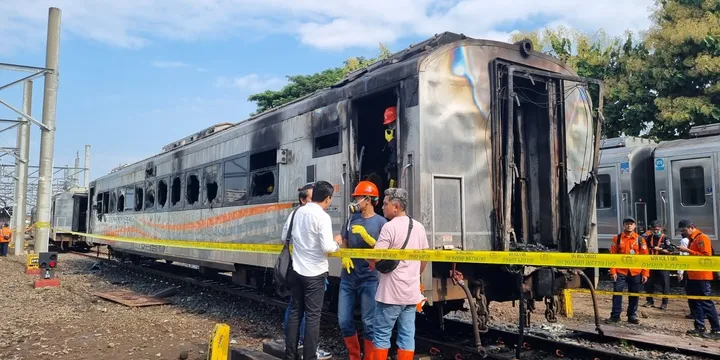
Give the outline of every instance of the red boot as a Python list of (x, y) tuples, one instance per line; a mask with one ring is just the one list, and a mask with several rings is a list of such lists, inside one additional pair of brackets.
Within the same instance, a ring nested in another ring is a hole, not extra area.
[(374, 348), (373, 353), (373, 359), (371, 360), (387, 360), (388, 356), (388, 353), (389, 349), (386, 349)]
[(364, 339), (364, 359), (369, 360), (374, 360), (373, 355), (374, 350), (374, 346), (372, 341), (367, 339)]
[(344, 338), (345, 343), (349, 353), (349, 360), (361, 360), (360, 353), (360, 346), (357, 334)]
[(397, 354), (397, 360), (413, 360), (414, 352), (413, 350), (406, 350), (398, 349)]

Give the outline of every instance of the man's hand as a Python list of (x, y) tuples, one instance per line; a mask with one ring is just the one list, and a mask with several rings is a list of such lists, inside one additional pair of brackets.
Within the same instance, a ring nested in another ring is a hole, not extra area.
[(679, 248), (678, 246), (678, 250), (685, 252), (689, 252), (689, 249), (688, 248), (684, 246), (680, 246)]
[(342, 263), (342, 267), (345, 268), (349, 275), (351, 273), (351, 269), (354, 268), (354, 264), (351, 258), (344, 257), (341, 259)]
[(647, 282), (648, 278), (649, 277), (643, 276), (641, 277), (642, 281), (641, 279), (642, 284), (645, 284)]
[[(423, 298), (420, 303), (419, 302), (416, 306), (416, 312), (421, 313), (424, 305), (426, 302), (427, 298), (423, 296)], [(422, 295), (424, 292), (424, 287), (422, 283), (420, 285), (420, 291)]]
[(364, 227), (360, 225), (353, 225), (351, 230), (353, 234), (356, 234), (360, 236), (366, 243), (372, 247), (374, 247), (376, 242), (376, 240), (369, 235)]
[(612, 281), (615, 282), (617, 281), (617, 274), (611, 274)]
[(683, 279), (683, 274), (678, 274), (678, 281), (682, 281)]
[(340, 245), (342, 245), (342, 239), (341, 234), (340, 236), (339, 234), (334, 236), (334, 241), (338, 243)]

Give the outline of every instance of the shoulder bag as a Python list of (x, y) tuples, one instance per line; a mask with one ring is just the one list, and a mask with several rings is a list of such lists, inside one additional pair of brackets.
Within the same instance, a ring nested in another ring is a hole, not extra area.
[[(399, 260), (381, 260), (377, 261), (375, 267), (380, 273), (385, 274), (389, 273), (395, 270), (399, 264)], [(409, 221), (408, 230), (406, 237), (401, 249), (405, 249), (408, 243), (411, 232), (413, 226), (413, 222), (412, 217), (408, 216)]]
[(274, 268), (274, 279), (277, 284), (283, 287), (289, 287), (289, 280), (288, 278), (290, 270), (292, 267), (292, 259), (289, 247), (292, 237), (292, 233), (294, 218), (297, 209), (295, 209), (292, 214), (283, 248), (279, 256), (276, 261)]

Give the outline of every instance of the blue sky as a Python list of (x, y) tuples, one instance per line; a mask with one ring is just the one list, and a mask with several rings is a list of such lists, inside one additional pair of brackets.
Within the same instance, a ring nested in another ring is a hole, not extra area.
[[(285, 82), (284, 75), (313, 73), (337, 65), (350, 56), (374, 56), (379, 42), (385, 42), (393, 52), (443, 31), (453, 31), (475, 37), (506, 41), (512, 31), (562, 25), (590, 32), (602, 28), (612, 35), (620, 35), (625, 29), (640, 30), (648, 26), (650, 0), (607, 0), (600, 4), (583, 4), (581, 14), (575, 1), (565, 0), (491, 2), (478, 0), (368, 0), (364, 1), (274, 0), (106, 0), (0, 0), (0, 62), (44, 66), (45, 36), (49, 6), (62, 9), (62, 38), (60, 52), (60, 86), (58, 94), (55, 166), (72, 165), (77, 150), (82, 163), (84, 144), (92, 145), (91, 178), (97, 178), (122, 163), (131, 163), (157, 153), (162, 146), (216, 123), (242, 121), (255, 107), (246, 101), (248, 95), (267, 89), (280, 89)], [(22, 86), (0, 91), (0, 98), (18, 108), (22, 106)], [(33, 117), (41, 120), (43, 79), (34, 82)], [(39, 128), (32, 126), (30, 165), (37, 165), (40, 137)], [(13, 147), (15, 142), (15, 130), (0, 133), (0, 146)], [(0, 86), (21, 77), (23, 73), (0, 71)], [(0, 118), (16, 118), (15, 114), (2, 106)], [(13, 157), (0, 158), (2, 164), (14, 163)]]

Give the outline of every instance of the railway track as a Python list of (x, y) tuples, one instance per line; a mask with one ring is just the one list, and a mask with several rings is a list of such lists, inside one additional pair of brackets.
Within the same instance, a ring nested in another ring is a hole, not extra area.
[[(712, 358), (712, 352), (695, 349), (680, 348), (653, 343), (626, 339), (621, 337), (574, 330), (571, 334), (552, 338), (545, 334), (523, 333), (520, 355), (521, 359), (544, 359), (548, 358), (583, 359), (611, 359), (624, 360), (649, 358), (632, 355), (627, 355), (616, 351), (594, 347), (585, 344), (604, 344), (609, 347), (632, 344), (637, 349), (690, 356), (700, 359)], [(490, 326), (488, 332), (482, 335), (484, 353), (478, 351), (472, 338), (472, 324), (463, 321), (445, 318), (443, 329), (418, 326), (416, 333), (416, 352), (428, 354), (428, 359), (516, 359), (517, 345), (519, 336), (516, 331)], [(228, 275), (204, 276), (199, 274), (196, 269), (185, 266), (160, 262), (138, 265), (111, 260), (107, 253), (68, 251), (71, 253), (115, 264), (142, 275), (161, 278), (278, 307), (283, 309), (287, 307), (287, 302), (252, 287), (234, 284)], [(335, 322), (338, 314), (327, 310), (322, 313), (323, 318)]]

